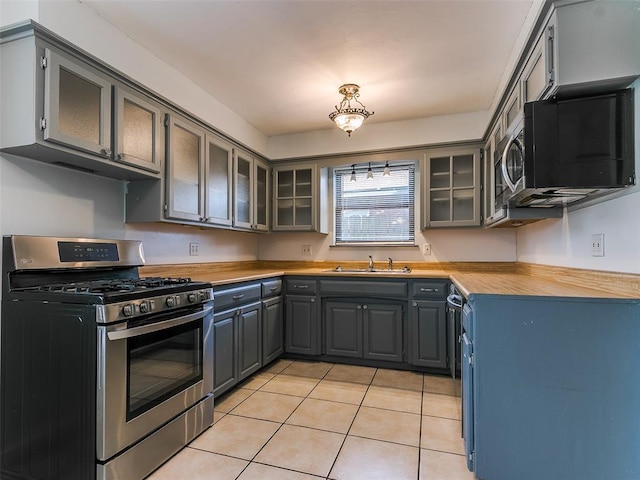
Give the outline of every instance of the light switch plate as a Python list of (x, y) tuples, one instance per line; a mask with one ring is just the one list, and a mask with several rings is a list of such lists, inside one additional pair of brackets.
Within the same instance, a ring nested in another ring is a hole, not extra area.
[(192, 256), (198, 256), (199, 254), (199, 244), (197, 243), (190, 243), (189, 246), (189, 255)]
[(426, 255), (431, 255), (431, 246), (429, 243), (425, 243), (423, 246), (423, 254)]

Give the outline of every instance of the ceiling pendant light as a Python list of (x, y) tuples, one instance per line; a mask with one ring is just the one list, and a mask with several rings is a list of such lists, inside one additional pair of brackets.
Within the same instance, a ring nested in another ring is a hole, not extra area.
[(356, 164), (352, 165), (352, 170), (350, 180), (350, 182), (356, 182), (356, 174), (355, 169), (355, 165)]
[[(355, 84), (344, 84), (338, 89), (343, 98), (339, 105), (335, 106), (336, 110), (329, 114), (329, 118), (336, 123), (336, 125), (347, 133), (349, 137), (353, 131), (360, 127), (366, 118), (374, 114), (374, 112), (368, 112), (363, 104), (358, 100), (359, 94), (359, 86)], [(360, 108), (356, 106), (352, 107), (351, 102), (352, 100), (363, 108)]]
[(390, 168), (388, 162), (388, 160), (385, 164), (384, 170), (383, 172), (383, 176), (388, 177), (390, 177)]
[(367, 180), (373, 180), (373, 174), (371, 166), (371, 163), (369, 163), (369, 165), (366, 177)]

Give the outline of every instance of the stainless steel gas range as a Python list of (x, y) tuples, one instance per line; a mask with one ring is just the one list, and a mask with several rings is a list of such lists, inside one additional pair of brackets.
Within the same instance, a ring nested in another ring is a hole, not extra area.
[(213, 420), (213, 298), (211, 285), (186, 278), (140, 278), (138, 268), (145, 263), (140, 241), (20, 236), (3, 237), (2, 267), (3, 275), (0, 364), (0, 477), (8, 479), (139, 480), (146, 476), (210, 425)]

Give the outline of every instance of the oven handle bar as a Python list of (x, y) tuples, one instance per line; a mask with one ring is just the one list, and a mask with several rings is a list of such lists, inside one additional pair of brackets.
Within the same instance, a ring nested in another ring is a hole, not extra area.
[(107, 333), (109, 340), (118, 340), (130, 338), (181, 325), (205, 317), (214, 309), (210, 306), (201, 311), (172, 319), (148, 325), (115, 331)]

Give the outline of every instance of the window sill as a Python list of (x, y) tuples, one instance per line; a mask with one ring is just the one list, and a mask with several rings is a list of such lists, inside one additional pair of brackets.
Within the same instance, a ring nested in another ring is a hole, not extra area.
[(332, 244), (328, 246), (331, 248), (393, 248), (419, 248), (419, 245), (412, 243), (401, 244), (401, 243), (373, 243), (360, 243), (338, 244)]

